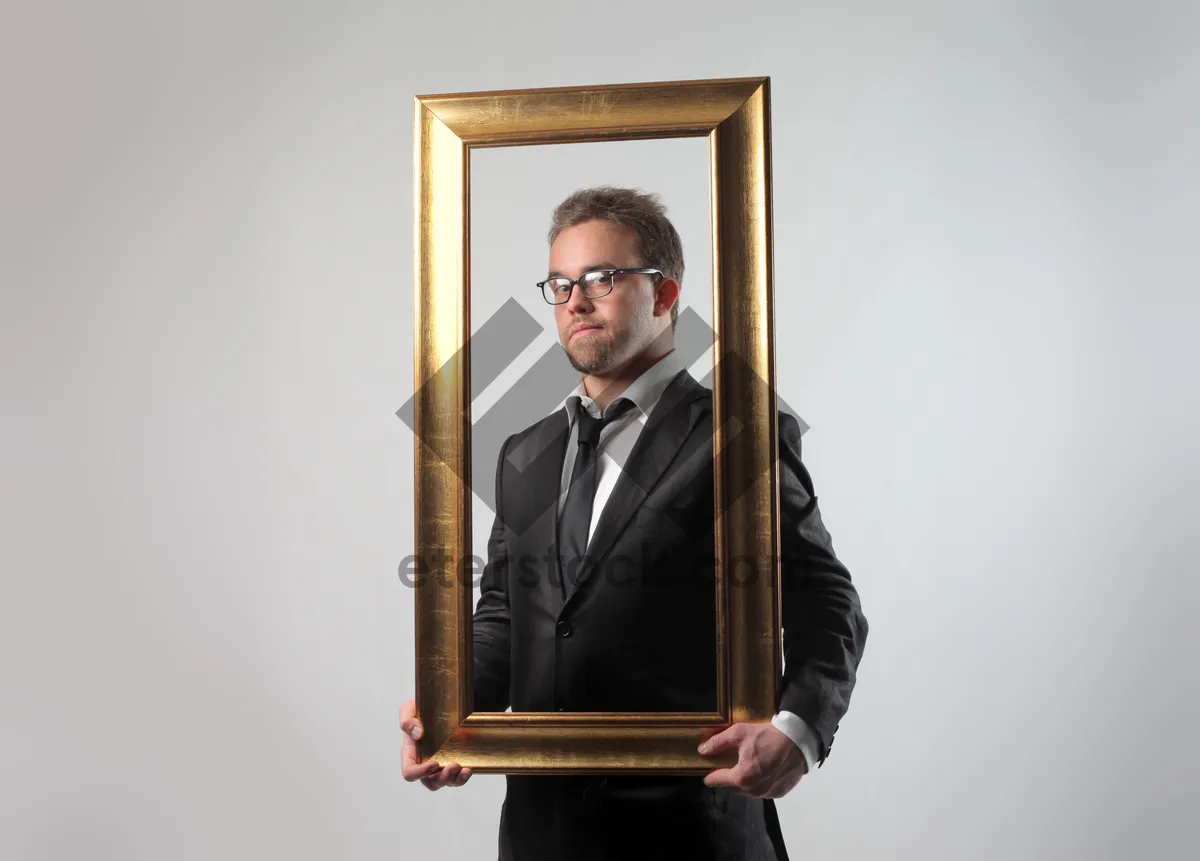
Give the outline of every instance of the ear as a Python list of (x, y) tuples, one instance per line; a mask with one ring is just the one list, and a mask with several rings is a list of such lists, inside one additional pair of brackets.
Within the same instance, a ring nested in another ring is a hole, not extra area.
[(668, 315), (672, 306), (678, 301), (681, 288), (678, 282), (669, 278), (665, 278), (658, 283), (655, 289), (655, 299), (654, 312), (655, 316)]

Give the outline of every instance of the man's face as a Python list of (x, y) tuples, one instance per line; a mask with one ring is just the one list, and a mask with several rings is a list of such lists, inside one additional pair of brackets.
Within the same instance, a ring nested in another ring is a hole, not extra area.
[[(574, 287), (568, 302), (553, 306), (561, 342), (573, 367), (583, 374), (602, 374), (619, 368), (650, 345), (660, 327), (654, 314), (655, 296), (653, 275), (617, 275), (612, 293), (595, 299), (586, 298), (578, 286)], [(593, 220), (562, 230), (550, 248), (549, 275), (577, 278), (587, 271), (610, 268), (638, 268), (644, 265), (638, 255), (635, 238), (628, 229), (604, 220)], [(596, 328), (578, 329), (583, 325)]]

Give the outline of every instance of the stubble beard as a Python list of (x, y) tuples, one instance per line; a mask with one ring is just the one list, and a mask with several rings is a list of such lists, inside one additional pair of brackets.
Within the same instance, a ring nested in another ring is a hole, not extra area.
[(579, 339), (581, 343), (574, 343), (568, 342), (566, 349), (567, 356), (572, 366), (577, 372), (588, 375), (602, 372), (612, 365), (615, 355), (615, 351), (611, 339), (600, 335), (584, 335)]
[(623, 338), (617, 338), (610, 336), (607, 329), (600, 329), (601, 334), (580, 336), (578, 340), (571, 338), (564, 348), (572, 367), (578, 372), (587, 375), (603, 373), (611, 369), (620, 359), (620, 347), (638, 339), (641, 334), (652, 326), (653, 316), (649, 308), (642, 308), (630, 319)]

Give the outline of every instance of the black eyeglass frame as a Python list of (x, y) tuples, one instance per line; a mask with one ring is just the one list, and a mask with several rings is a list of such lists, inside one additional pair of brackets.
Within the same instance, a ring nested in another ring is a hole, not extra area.
[[(643, 267), (641, 268), (623, 268), (592, 270), (584, 273), (577, 279), (570, 279), (563, 276), (557, 276), (537, 282), (537, 286), (547, 303), (553, 305), (564, 304), (570, 301), (571, 294), (576, 286), (583, 290), (585, 297), (591, 299), (600, 298), (612, 292), (615, 287), (615, 278), (619, 275), (644, 274), (653, 274), (658, 276), (659, 280), (665, 278), (665, 274), (660, 269)], [(602, 293), (590, 296), (581, 282), (588, 276), (603, 273), (608, 276), (609, 288)], [(545, 285), (553, 282), (569, 282), (570, 288), (561, 302), (553, 302), (546, 298)]]

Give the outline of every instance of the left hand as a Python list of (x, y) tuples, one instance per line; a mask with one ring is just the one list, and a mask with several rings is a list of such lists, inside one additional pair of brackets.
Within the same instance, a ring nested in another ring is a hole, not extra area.
[(779, 798), (793, 789), (808, 770), (804, 755), (792, 740), (770, 723), (735, 723), (700, 745), (699, 752), (706, 756), (736, 748), (739, 759), (734, 767), (714, 770), (704, 777), (704, 785), (712, 787), (724, 786), (739, 794), (762, 798)]

